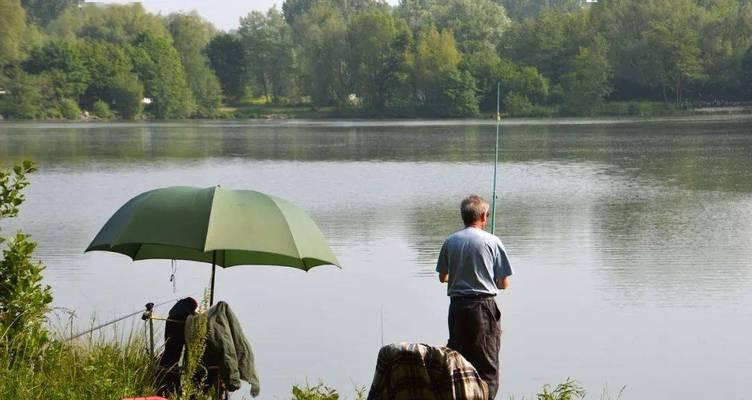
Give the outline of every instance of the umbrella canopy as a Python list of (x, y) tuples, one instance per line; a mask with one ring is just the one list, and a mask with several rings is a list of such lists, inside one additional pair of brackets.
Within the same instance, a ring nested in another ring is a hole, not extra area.
[(110, 218), (85, 251), (101, 250), (123, 254), (135, 260), (156, 259), (172, 259), (205, 262), (225, 267), (240, 265), (280, 265), (307, 270), (320, 265), (340, 265), (314, 221), (299, 207), (283, 199), (254, 191), (225, 189), (220, 187), (200, 188), (180, 186), (153, 190), (140, 194), (126, 203)]

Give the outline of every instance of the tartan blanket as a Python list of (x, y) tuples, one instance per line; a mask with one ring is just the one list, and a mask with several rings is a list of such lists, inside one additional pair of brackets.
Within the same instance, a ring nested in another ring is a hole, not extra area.
[(413, 343), (401, 343), (384, 346), (380, 349), (373, 381), (368, 396), (368, 400), (488, 400), (488, 385), (482, 380), (473, 366), (459, 353), (446, 347), (436, 347)]

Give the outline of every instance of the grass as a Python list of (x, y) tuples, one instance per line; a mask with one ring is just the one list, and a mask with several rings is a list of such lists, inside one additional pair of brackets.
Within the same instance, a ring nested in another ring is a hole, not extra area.
[(46, 345), (38, 346), (33, 339), (17, 335), (12, 342), (3, 337), (0, 341), (0, 398), (5, 399), (59, 400), (90, 399), (118, 399), (129, 396), (155, 394), (155, 376), (154, 363), (146, 350), (146, 343), (143, 336), (132, 334), (107, 338), (103, 335), (99, 336), (90, 336), (84, 339), (70, 342), (52, 338)]

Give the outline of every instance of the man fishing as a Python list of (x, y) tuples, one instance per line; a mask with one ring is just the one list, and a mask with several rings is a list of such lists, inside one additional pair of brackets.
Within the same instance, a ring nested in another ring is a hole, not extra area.
[(448, 237), (443, 244), (438, 258), (436, 270), (442, 283), (448, 283), (447, 293), (450, 298), (449, 317), (448, 315), (449, 335), (448, 346), (463, 355), (476, 369), (489, 388), (489, 398), (494, 399), (499, 389), (499, 356), (501, 336), (500, 317), (501, 313), (495, 301), (498, 290), (508, 288), (512, 269), (501, 241), (498, 237), (485, 231), (489, 215), (489, 203), (479, 196), (471, 194), (461, 202), (461, 215), (465, 228), (456, 232)]

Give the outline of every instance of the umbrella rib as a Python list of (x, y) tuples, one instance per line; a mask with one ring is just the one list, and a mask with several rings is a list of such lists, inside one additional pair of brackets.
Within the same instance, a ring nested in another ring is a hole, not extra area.
[(285, 224), (292, 240), (296, 254), (296, 258), (300, 260), (303, 267), (306, 272), (308, 270), (305, 261), (300, 253), (300, 249), (294, 234), (287, 220), (287, 217), (280, 206), (277, 203), (275, 199), (270, 197), (272, 202), (282, 216), (282, 220)]

